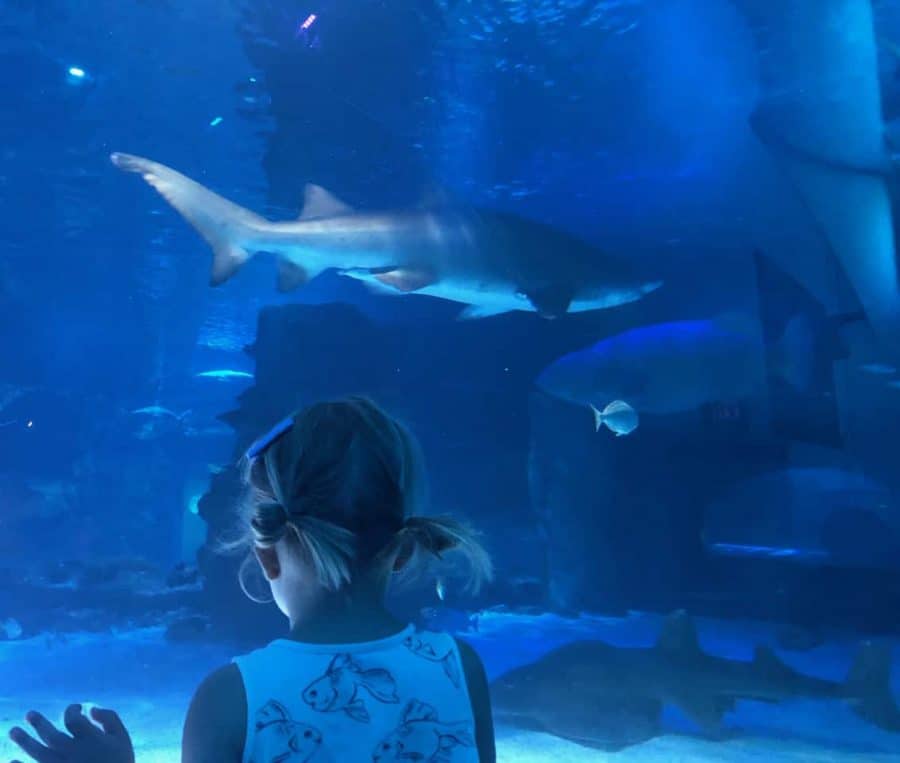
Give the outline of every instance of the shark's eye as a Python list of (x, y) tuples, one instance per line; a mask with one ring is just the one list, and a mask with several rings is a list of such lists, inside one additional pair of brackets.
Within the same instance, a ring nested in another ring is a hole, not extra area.
[(306, 730), (304, 733), (304, 737), (308, 739), (308, 738), (312, 737), (312, 733), (310, 730)]
[(383, 750), (388, 751), (386, 750), (390, 750), (390, 744), (385, 742), (382, 745)]
[(317, 695), (317, 690), (313, 689), (308, 692), (308, 693), (310, 697), (316, 697)]

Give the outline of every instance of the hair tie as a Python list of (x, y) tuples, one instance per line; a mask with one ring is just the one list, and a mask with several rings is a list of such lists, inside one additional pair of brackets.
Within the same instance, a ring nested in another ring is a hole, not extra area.
[(258, 505), (254, 516), (251, 521), (251, 525), (259, 540), (274, 540), (282, 536), (285, 527), (290, 519), (290, 515), (282, 504), (277, 502), (266, 502)]

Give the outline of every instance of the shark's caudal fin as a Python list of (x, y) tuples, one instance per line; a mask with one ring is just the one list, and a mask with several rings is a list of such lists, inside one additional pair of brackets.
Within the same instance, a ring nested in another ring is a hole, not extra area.
[(852, 703), (853, 709), (859, 716), (883, 729), (900, 732), (900, 713), (891, 693), (889, 672), (891, 661), (890, 649), (887, 645), (868, 642), (863, 644), (851, 669), (844, 686), (846, 695)]
[(215, 286), (227, 281), (252, 255), (246, 246), (256, 229), (267, 224), (265, 219), (227, 200), (173, 169), (147, 159), (123, 153), (113, 153), (110, 158), (113, 164), (124, 171), (140, 174), (146, 182), (154, 188), (203, 236), (213, 249), (214, 258), (211, 273), (211, 284)]
[(766, 365), (773, 432), (789, 439), (837, 447), (842, 441), (835, 392), (833, 367), (836, 360), (846, 357), (848, 351), (839, 332), (844, 325), (863, 318), (862, 312), (835, 316), (827, 315), (822, 305), (802, 286), (773, 262), (759, 252), (754, 252), (754, 258), (757, 280), (759, 314), (766, 354)]

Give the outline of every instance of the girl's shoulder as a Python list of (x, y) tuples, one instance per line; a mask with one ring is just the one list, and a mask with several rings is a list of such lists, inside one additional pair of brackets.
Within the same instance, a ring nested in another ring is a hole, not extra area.
[(182, 763), (191, 763), (214, 760), (224, 763), (240, 763), (243, 757), (247, 720), (247, 703), (242, 678), (237, 666), (231, 662), (208, 675), (195, 691), (188, 712), (184, 728), (182, 751)]

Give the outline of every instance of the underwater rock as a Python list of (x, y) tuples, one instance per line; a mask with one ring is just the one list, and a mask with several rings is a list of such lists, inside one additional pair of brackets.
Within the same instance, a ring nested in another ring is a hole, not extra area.
[(199, 570), (195, 567), (181, 562), (176, 565), (166, 578), (166, 586), (169, 588), (177, 588), (196, 586), (201, 581)]
[(184, 642), (201, 641), (207, 638), (211, 628), (211, 624), (208, 618), (198, 615), (191, 615), (193, 616), (184, 617), (169, 624), (166, 630), (165, 636), (168, 641), (175, 642)]

